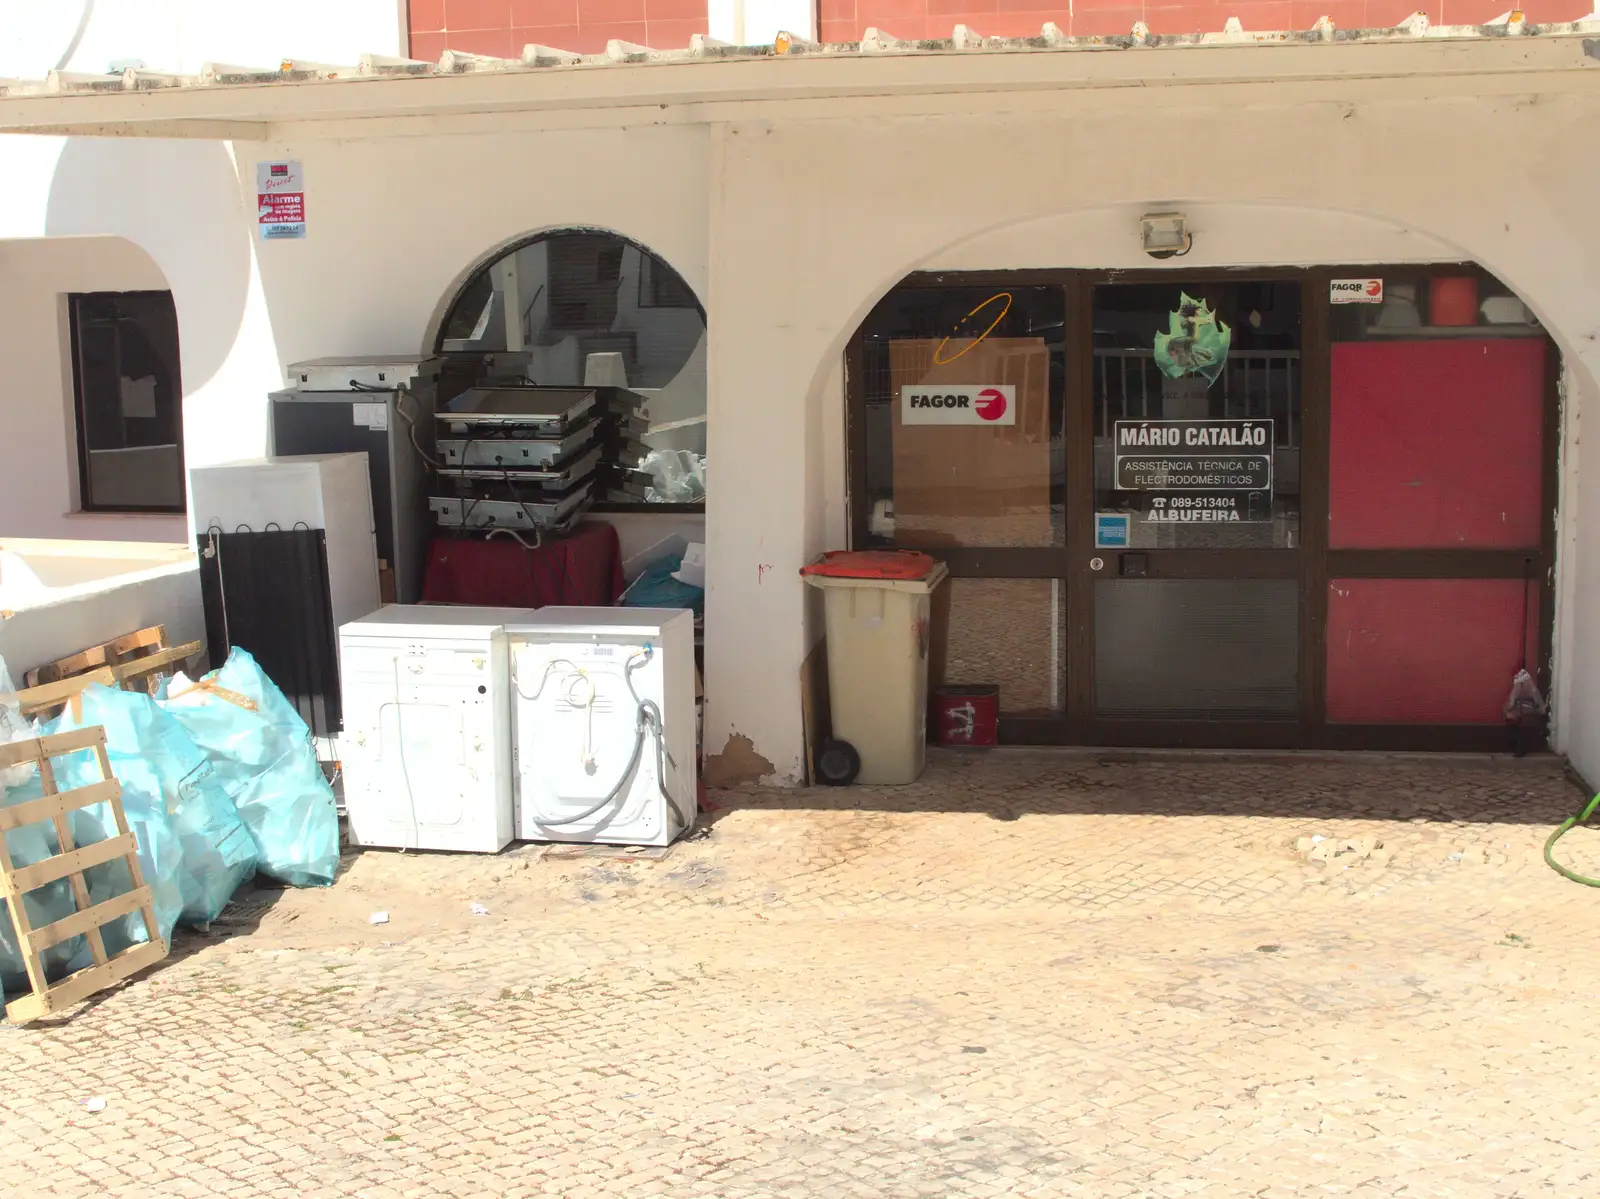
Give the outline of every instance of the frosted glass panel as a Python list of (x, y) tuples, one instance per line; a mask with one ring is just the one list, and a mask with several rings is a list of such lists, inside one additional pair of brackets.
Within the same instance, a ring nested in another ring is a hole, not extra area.
[(1295, 580), (1203, 580), (1105, 579), (1096, 582), (1096, 705), (1100, 717), (1133, 719), (1242, 720), (1293, 719), (1297, 714), (1298, 635), (1298, 594)]

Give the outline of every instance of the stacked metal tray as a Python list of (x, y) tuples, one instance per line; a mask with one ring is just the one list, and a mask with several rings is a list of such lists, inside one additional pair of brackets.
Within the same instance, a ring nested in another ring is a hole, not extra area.
[(549, 388), (500, 382), (468, 387), (436, 412), (439, 481), (429, 506), (439, 526), (469, 529), (507, 528), (540, 534), (561, 532), (571, 527), (591, 503), (602, 458), (598, 401), (594, 388)]
[(492, 485), (480, 483), (470, 488), (467, 495), (435, 495), (430, 500), (430, 508), (440, 526), (470, 529), (507, 528), (545, 534), (567, 532), (591, 503), (591, 488), (588, 483), (564, 495), (542, 502), (520, 498), (494, 498), (503, 490)]
[(643, 396), (620, 387), (600, 387), (595, 389), (600, 408), (598, 440), (604, 454), (598, 473), (597, 486), (599, 496), (613, 503), (643, 503), (650, 477), (638, 468), (650, 451), (642, 440), (649, 427), (643, 408)]
[(643, 413), (643, 396), (618, 387), (545, 387), (501, 381), (469, 386), (437, 410), (438, 483), (429, 505), (439, 526), (470, 529), (509, 528), (539, 533), (561, 532), (571, 527), (596, 499), (631, 502), (643, 499), (644, 476), (637, 470), (648, 450), (641, 440), (649, 425)]

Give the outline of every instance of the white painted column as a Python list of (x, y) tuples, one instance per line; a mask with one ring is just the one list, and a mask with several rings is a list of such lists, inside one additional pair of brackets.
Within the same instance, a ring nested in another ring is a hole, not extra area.
[(1563, 448), (1556, 627), (1553, 700), (1557, 749), (1567, 754), (1574, 768), (1592, 785), (1600, 786), (1600, 476), (1581, 468), (1579, 455), (1583, 415), (1596, 396), (1593, 375), (1579, 362), (1568, 359), (1566, 375), (1566, 435)]
[(708, 779), (713, 785), (757, 780), (793, 784), (804, 776), (799, 673), (806, 646), (804, 586), (798, 573), (806, 558), (813, 440), (808, 392), (816, 354), (795, 324), (782, 261), (773, 259), (775, 215), (750, 136), (718, 126), (713, 135), (708, 330), (708, 555), (705, 746)]

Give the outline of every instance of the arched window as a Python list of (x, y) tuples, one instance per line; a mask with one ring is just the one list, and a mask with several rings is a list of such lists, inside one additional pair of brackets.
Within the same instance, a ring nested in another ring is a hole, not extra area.
[(638, 500), (649, 503), (696, 504), (704, 502), (707, 393), (705, 312), (691, 288), (664, 260), (621, 236), (601, 230), (575, 229), (541, 234), (511, 248), (473, 274), (454, 301), (443, 324), (436, 349), (443, 354), (520, 351), (527, 355), (527, 377), (538, 386), (620, 385), (643, 395), (648, 427), (641, 439), (649, 451), (640, 464)]

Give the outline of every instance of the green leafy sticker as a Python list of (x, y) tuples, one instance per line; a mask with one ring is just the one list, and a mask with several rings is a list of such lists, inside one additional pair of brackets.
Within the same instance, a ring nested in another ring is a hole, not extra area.
[(1181, 293), (1179, 309), (1170, 314), (1169, 332), (1156, 334), (1154, 357), (1159, 368), (1168, 378), (1177, 379), (1187, 376), (1199, 376), (1210, 386), (1223, 371), (1231, 343), (1231, 328), (1216, 317), (1206, 304)]

